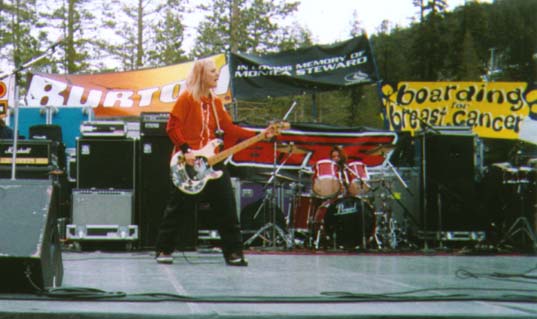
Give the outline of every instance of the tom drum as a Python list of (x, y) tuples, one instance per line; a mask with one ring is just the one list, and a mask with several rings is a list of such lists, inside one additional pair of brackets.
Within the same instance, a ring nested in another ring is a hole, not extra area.
[(313, 182), (313, 192), (317, 195), (324, 198), (333, 197), (340, 193), (342, 189), (341, 177), (339, 172), (339, 168), (337, 164), (333, 161), (329, 160), (319, 160), (315, 165), (314, 171)]

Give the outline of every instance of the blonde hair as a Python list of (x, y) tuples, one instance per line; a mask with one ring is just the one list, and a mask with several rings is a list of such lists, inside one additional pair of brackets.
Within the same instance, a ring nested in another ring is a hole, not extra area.
[(205, 92), (210, 91), (210, 87), (206, 83), (205, 78), (208, 71), (214, 64), (214, 61), (208, 58), (196, 60), (186, 80), (186, 90), (190, 91), (195, 100), (200, 101), (202, 96)]

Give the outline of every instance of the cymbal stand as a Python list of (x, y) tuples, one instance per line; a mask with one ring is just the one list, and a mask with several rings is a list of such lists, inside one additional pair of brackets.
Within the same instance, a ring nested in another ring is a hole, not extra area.
[(390, 246), (393, 246), (392, 239), (391, 241), (390, 235), (392, 231), (389, 226), (395, 225), (392, 222), (392, 211), (388, 201), (389, 196), (386, 193), (388, 190), (391, 194), (391, 190), (386, 186), (385, 175), (384, 173), (380, 186), (381, 188), (380, 201), (380, 209), (374, 211), (375, 225), (373, 234), (373, 238), (378, 249), (382, 249), (390, 244)]
[[(288, 156), (282, 163), (279, 167), (277, 164), (277, 141), (274, 137), (273, 162), (273, 173), (272, 175), (265, 185), (265, 186), (272, 182), (272, 190), (270, 199), (272, 204), (271, 214), (272, 220), (259, 229), (259, 230), (243, 244), (250, 245), (256, 238), (261, 236), (266, 230), (272, 229), (272, 245), (275, 249), (276, 245), (276, 235), (278, 234), (284, 241), (287, 247), (292, 247), (288, 237), (283, 229), (280, 228), (276, 223), (276, 178), (277, 174), (287, 161), (290, 157), (292, 153), (292, 148)], [(282, 119), (284, 121), (286, 121), (288, 117), (297, 105), (297, 101), (294, 101)], [(263, 203), (258, 210), (254, 216), (254, 220), (261, 209), (264, 205), (267, 196), (265, 196)], [(267, 191), (267, 195), (269, 194)]]
[[(392, 189), (391, 181), (386, 181), (386, 175), (384, 171), (385, 167), (383, 167), (383, 177), (380, 186), (382, 189), (380, 196), (381, 203), (380, 204), (381, 209), (379, 211), (375, 211), (375, 224), (374, 237), (377, 247), (381, 249), (389, 245), (389, 248), (394, 249), (398, 248), (399, 244), (402, 243), (409, 245), (407, 238), (406, 223), (405, 221), (401, 227), (395, 218), (393, 212), (391, 201), (395, 200), (403, 209), (405, 219), (411, 215), (394, 193)], [(405, 182), (391, 163), (387, 162), (387, 167), (390, 168), (399, 181), (411, 195), (410, 190)]]
[[(277, 183), (276, 177), (278, 173), (285, 164), (292, 154), (292, 150), (284, 161), (279, 165), (277, 165), (277, 142), (274, 140), (274, 154), (273, 171), (270, 178), (265, 184), (265, 188), (269, 185), (273, 186), (271, 191), (267, 191), (264, 199), (254, 216), (256, 219), (268, 200), (271, 205), (270, 206), (271, 221), (262, 226), (257, 232), (244, 242), (246, 246), (250, 245), (255, 239), (259, 237), (263, 239), (263, 245), (266, 241), (270, 241), (273, 248), (277, 247), (277, 235), (284, 241), (286, 248), (291, 248), (292, 244), (291, 240), (284, 230), (276, 224), (277, 201), (276, 199)], [(264, 236), (267, 230), (272, 230), (271, 236)]]

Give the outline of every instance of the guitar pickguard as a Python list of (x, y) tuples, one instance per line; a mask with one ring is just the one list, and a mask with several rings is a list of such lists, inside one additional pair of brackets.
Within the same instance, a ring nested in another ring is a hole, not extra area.
[(202, 191), (206, 184), (209, 180), (218, 178), (222, 175), (222, 171), (215, 171), (208, 163), (207, 157), (203, 156), (202, 152), (194, 151), (197, 153), (201, 153), (196, 156), (195, 162), (193, 166), (187, 165), (183, 155), (181, 152), (176, 153), (172, 158), (170, 165), (170, 171), (173, 184), (183, 192), (189, 194), (196, 194)]

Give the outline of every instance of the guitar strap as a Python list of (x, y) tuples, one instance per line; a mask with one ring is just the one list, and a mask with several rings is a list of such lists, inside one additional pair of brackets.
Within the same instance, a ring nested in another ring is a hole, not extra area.
[(211, 104), (217, 127), (217, 131), (216, 129), (215, 136), (218, 138), (222, 138), (224, 133), (224, 131), (220, 128), (219, 119), (214, 102), (214, 99), (212, 99), (211, 102)]

